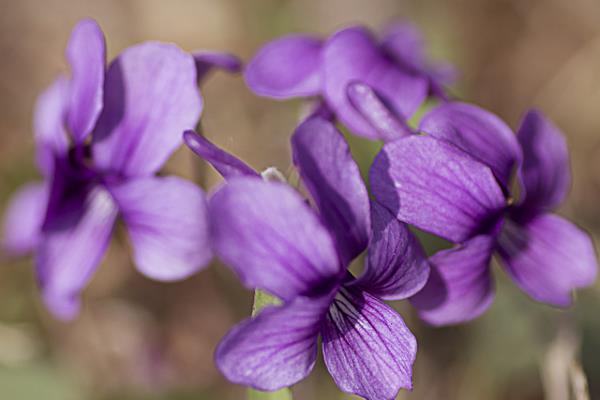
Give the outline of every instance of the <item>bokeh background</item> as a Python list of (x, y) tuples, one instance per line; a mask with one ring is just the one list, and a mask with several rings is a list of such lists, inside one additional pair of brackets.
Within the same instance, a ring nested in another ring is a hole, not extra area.
[[(291, 0), (114, 0), (92, 1), (42, 0), (0, 0), (0, 206), (3, 210), (13, 192), (26, 181), (39, 178), (34, 167), (31, 116), (35, 98), (66, 66), (62, 55), (71, 27), (83, 16), (97, 18), (107, 37), (109, 58), (133, 43), (151, 39), (175, 42), (188, 51), (201, 48), (233, 51), (247, 61), (262, 43), (285, 33), (306, 31), (324, 35), (346, 25), (359, 22), (376, 29), (395, 19), (409, 19), (424, 29), (433, 57), (452, 61), (462, 73), (454, 91), (457, 96), (493, 110), (516, 128), (523, 112), (532, 105), (543, 109), (566, 133), (571, 150), (574, 181), (570, 197), (559, 211), (590, 231), (598, 243), (600, 231), (600, 3), (596, 0)], [(0, 261), (0, 399), (39, 400), (163, 400), (242, 399), (245, 389), (225, 382), (212, 363), (212, 352), (222, 334), (251, 311), (252, 294), (240, 286), (231, 272), (218, 264), (181, 283), (157, 284), (136, 273), (130, 260), (125, 232), (121, 228), (91, 285), (85, 290), (83, 311), (79, 319), (69, 324), (57, 322), (40, 306), (30, 259), (13, 260), (2, 254)], [(415, 390), (399, 394), (400, 399), (473, 399), (569, 399), (569, 382), (580, 388), (586, 374), (592, 399), (600, 399), (600, 287), (580, 291), (574, 308), (563, 312), (532, 302), (508, 282), (502, 270), (496, 266), (497, 298), (489, 312), (475, 322), (459, 327), (432, 329), (421, 324), (406, 304), (397, 304), (421, 345), (415, 368)], [(202, 121), (205, 135), (260, 170), (271, 165), (290, 173), (288, 140), (303, 104), (299, 102), (277, 102), (252, 96), (240, 77), (217, 73), (202, 87), (206, 105)], [(320, 359), (315, 373), (293, 389), (297, 399), (348, 399), (335, 388)], [(173, 157), (165, 169), (195, 179), (207, 190), (218, 182), (217, 175), (182, 148)], [(353, 150), (365, 168), (374, 149), (365, 141), (352, 141)]]

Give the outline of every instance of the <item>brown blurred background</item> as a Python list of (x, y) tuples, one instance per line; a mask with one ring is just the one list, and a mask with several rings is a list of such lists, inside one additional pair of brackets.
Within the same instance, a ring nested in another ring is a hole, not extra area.
[[(4, 208), (12, 192), (25, 181), (38, 178), (34, 167), (31, 116), (35, 98), (66, 66), (62, 55), (71, 27), (84, 15), (97, 19), (106, 34), (110, 59), (130, 44), (150, 39), (176, 42), (187, 51), (201, 48), (232, 51), (247, 61), (261, 44), (281, 34), (303, 31), (324, 34), (358, 21), (376, 29), (398, 17), (412, 20), (423, 28), (434, 56), (453, 62), (462, 73), (455, 92), (464, 99), (485, 106), (506, 119), (515, 128), (525, 108), (534, 105), (544, 110), (566, 133), (571, 148), (574, 183), (568, 202), (559, 210), (598, 237), (600, 233), (600, 5), (597, 0), (322, 0), (130, 0), (124, 1), (0, 0), (0, 207)], [(34, 283), (31, 260), (6, 260), (0, 266), (0, 399), (91, 400), (132, 399), (136, 400), (243, 399), (243, 388), (225, 382), (212, 363), (212, 350), (226, 330), (249, 313), (252, 298), (228, 270), (217, 264), (183, 283), (159, 284), (141, 277), (131, 265), (125, 233), (121, 228), (84, 298), (82, 317), (70, 324), (55, 322), (41, 306)], [(552, 399), (566, 399), (569, 381), (583, 384), (582, 368), (590, 382), (590, 398), (600, 399), (600, 291), (598, 286), (579, 292), (574, 308), (562, 312), (530, 301), (511, 284), (499, 268), (495, 268), (499, 291), (492, 309), (479, 320), (461, 327), (434, 329), (422, 325), (404, 303), (398, 306), (421, 344), (415, 369), (415, 391), (398, 396), (403, 399)], [(252, 96), (240, 77), (217, 73), (202, 87), (206, 105), (202, 123), (207, 136), (260, 170), (272, 165), (289, 172), (288, 140), (301, 106), (297, 101), (281, 103)], [(343, 399), (319, 361), (316, 372), (294, 389), (297, 399)], [(187, 149), (179, 150), (166, 169), (197, 180), (207, 190), (217, 182), (216, 174), (202, 166)]]

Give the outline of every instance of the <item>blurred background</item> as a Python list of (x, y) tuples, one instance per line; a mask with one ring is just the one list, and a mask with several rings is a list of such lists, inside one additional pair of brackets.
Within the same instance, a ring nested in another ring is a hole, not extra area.
[[(571, 150), (574, 181), (572, 194), (559, 211), (590, 231), (598, 243), (600, 227), (600, 3), (596, 0), (311, 0), (117, 0), (92, 1), (40, 0), (0, 1), (0, 206), (3, 210), (13, 192), (24, 182), (39, 178), (33, 164), (32, 109), (36, 96), (66, 67), (62, 54), (72, 26), (82, 17), (91, 16), (99, 22), (107, 37), (109, 59), (131, 44), (150, 39), (176, 42), (186, 50), (209, 49), (232, 51), (247, 61), (264, 42), (283, 34), (303, 31), (324, 35), (346, 25), (359, 22), (378, 30), (395, 19), (409, 19), (423, 28), (433, 57), (453, 62), (462, 73), (454, 92), (460, 97), (495, 111), (515, 129), (523, 112), (532, 105), (543, 109), (566, 133)], [(121, 229), (85, 295), (83, 313), (69, 325), (55, 321), (41, 306), (35, 286), (31, 259), (0, 258), (0, 398), (15, 400), (124, 400), (242, 399), (245, 389), (226, 382), (213, 365), (212, 352), (224, 332), (250, 313), (252, 294), (241, 287), (230, 271), (216, 264), (184, 282), (168, 284), (154, 283), (135, 272), (130, 259), (125, 232)], [(413, 392), (401, 392), (399, 399), (511, 399), (515, 400), (568, 399), (568, 382), (583, 383), (583, 370), (589, 382), (591, 399), (600, 399), (600, 287), (579, 291), (574, 308), (563, 312), (532, 302), (510, 283), (501, 269), (496, 266), (497, 298), (489, 312), (475, 322), (459, 327), (435, 329), (424, 326), (405, 303), (396, 305), (419, 340)], [(202, 90), (206, 105), (202, 121), (205, 134), (216, 143), (238, 155), (259, 170), (272, 165), (287, 173), (291, 172), (288, 142), (302, 104), (255, 98), (244, 85), (241, 77), (217, 73), (207, 81)], [(335, 388), (320, 359), (314, 374), (293, 389), (297, 399), (349, 399)], [(206, 190), (218, 183), (217, 175), (182, 148), (171, 158), (166, 170), (197, 180)], [(354, 140), (353, 148), (364, 168), (374, 150), (367, 142)]]

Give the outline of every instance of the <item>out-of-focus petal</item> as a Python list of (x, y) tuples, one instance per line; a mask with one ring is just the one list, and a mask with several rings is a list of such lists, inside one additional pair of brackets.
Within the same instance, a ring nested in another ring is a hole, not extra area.
[(256, 317), (245, 320), (230, 331), (223, 339), (217, 348), (215, 358), (218, 368), (230, 381), (263, 390), (271, 391), (292, 385), (306, 377), (314, 367), (317, 351), (317, 340), (321, 322), (331, 301), (331, 294), (314, 298), (298, 297), (291, 302), (281, 306), (269, 306), (262, 310)]
[(389, 300), (400, 300), (410, 297), (420, 290), (427, 282), (430, 268), (423, 250), (419, 242), (409, 230), (407, 226), (399, 221), (386, 209), (375, 202), (371, 202), (371, 218), (373, 232), (363, 275), (356, 280), (356, 284), (377, 297)]
[(401, 388), (412, 389), (412, 366), (416, 356), (417, 343), (415, 338), (406, 326), (399, 314), (376, 298), (355, 288), (347, 288), (340, 291), (331, 305), (322, 330), (324, 360), (330, 373), (341, 390), (372, 400), (392, 400)]
[(71, 78), (69, 82), (69, 95), (66, 122), (75, 143), (82, 143), (93, 129), (102, 109), (103, 99), (103, 90), (106, 60), (106, 53), (104, 36), (98, 24), (93, 19), (84, 19), (75, 26), (66, 49), (66, 56), (71, 68)]
[(219, 148), (202, 136), (191, 130), (184, 132), (184, 141), (191, 150), (201, 158), (209, 163), (226, 179), (238, 176), (258, 176), (258, 173), (242, 161), (231, 154)]
[(336, 243), (344, 264), (346, 265), (366, 248), (370, 234), (369, 198), (358, 167), (351, 154), (348, 145), (341, 134), (331, 122), (318, 118), (311, 118), (300, 125), (292, 137), (292, 149), (294, 163), (299, 170), (303, 182), (317, 205), (324, 222), (331, 231)]
[(521, 192), (520, 207), (538, 212), (552, 209), (560, 204), (566, 196), (570, 187), (571, 179), (567, 144), (564, 136), (558, 128), (538, 110), (532, 110), (527, 113), (522, 122), (517, 135), (523, 150), (523, 163), (518, 175), (521, 186)]
[(128, 230), (134, 252), (134, 260), (138, 270), (150, 278), (166, 281), (176, 280), (186, 278), (208, 264), (212, 256), (209, 242), (207, 208), (205, 196), (202, 190), (191, 182), (180, 178), (172, 177), (152, 177), (129, 180), (119, 184), (109, 185), (110, 190), (116, 201)]
[(489, 166), (502, 184), (507, 188), (514, 167), (521, 162), (522, 156), (520, 147), (516, 137), (510, 128), (500, 118), (488, 111), (470, 104), (455, 102), (448, 102), (435, 108), (425, 115), (420, 124), (419, 130), (437, 138), (447, 141), (457, 146), (481, 162)]
[(386, 144), (373, 163), (370, 173), (370, 180), (372, 191), (378, 202), (397, 215), (398, 219), (457, 243), (495, 227), (505, 207), (505, 199), (501, 189), (489, 168), (471, 157), (453, 145), (432, 137), (422, 136), (412, 136)]
[(42, 293), (46, 306), (59, 318), (68, 320), (76, 316), (80, 307), (80, 292), (90, 279), (107, 248), (117, 213), (117, 208), (110, 195), (106, 190), (97, 187), (89, 191), (84, 203), (69, 210), (65, 210), (60, 219), (62, 223), (44, 231), (43, 236), (39, 244), (36, 258), (38, 277)]
[(195, 65), (192, 56), (184, 52), (174, 45), (149, 42), (128, 48), (116, 59), (112, 62), (106, 75), (104, 98), (104, 108), (94, 133), (93, 153), (96, 164), (99, 168), (116, 172), (126, 176), (136, 176), (153, 174), (160, 168), (170, 155), (182, 142), (182, 132), (188, 129), (193, 129), (197, 123), (202, 109), (202, 101), (197, 89)]
[(355, 134), (373, 139), (379, 139), (379, 134), (365, 118), (354, 108), (347, 96), (347, 85), (355, 81), (360, 81), (370, 86), (397, 115), (406, 120), (416, 111), (426, 98), (428, 87), (426, 78), (400, 67), (387, 57), (377, 45), (368, 31), (360, 27), (354, 27), (342, 30), (333, 35), (326, 43), (323, 50), (323, 70), (324, 96), (340, 120)]
[(426, 66), (425, 41), (418, 27), (412, 23), (403, 21), (391, 25), (384, 30), (382, 41), (382, 47), (396, 62), (409, 68), (416, 72), (424, 72)]
[(409, 135), (413, 133), (409, 126), (390, 109), (386, 106), (382, 100), (372, 88), (365, 84), (360, 82), (353, 82), (348, 85), (347, 90), (347, 94), (350, 102), (354, 107), (375, 129), (379, 133), (380, 139), (387, 142)]
[(38, 97), (35, 107), (34, 114), (34, 133), (36, 144), (36, 157), (37, 165), (42, 174), (49, 177), (53, 171), (55, 158), (63, 156), (68, 152), (69, 142), (65, 129), (65, 121), (66, 109), (68, 98), (68, 84), (67, 79), (63, 76), (60, 77)]
[(564, 308), (571, 304), (572, 290), (592, 285), (596, 278), (598, 267), (597, 259), (592, 241), (588, 234), (566, 220), (555, 215), (546, 214), (538, 216), (521, 226), (510, 221), (505, 224), (499, 239), (499, 251), (507, 271), (519, 287), (535, 300)]
[(412, 304), (418, 309), (420, 317), (431, 325), (438, 326), (456, 324), (471, 320), (479, 316), (486, 311), (493, 301), (494, 295), (493, 283), (491, 278), (490, 261), (495, 242), (492, 236), (481, 235), (475, 237), (459, 247), (440, 251), (430, 258), (431, 270), (430, 278), (424, 288), (411, 299)]
[(216, 68), (231, 73), (236, 73), (240, 72), (243, 66), (241, 60), (236, 56), (230, 53), (212, 51), (201, 50), (191, 53), (195, 61), (198, 81), (202, 81), (210, 71)]
[(304, 35), (291, 35), (273, 41), (262, 47), (247, 66), (245, 72), (245, 80), (250, 89), (259, 95), (277, 98), (286, 98), (302, 96), (313, 96), (319, 94), (321, 90), (321, 58), (322, 40)]
[(4, 218), (4, 230), (2, 243), (2, 247), (11, 254), (16, 255), (22, 255), (27, 253), (33, 251), (38, 244), (41, 236), (41, 229), (47, 205), (48, 197), (48, 189), (46, 184), (42, 183), (24, 185), (12, 198), (7, 208)]
[(263, 289), (287, 301), (299, 294), (315, 293), (326, 289), (331, 284), (339, 279), (344, 270), (338, 259), (333, 240), (316, 215), (299, 195), (291, 188), (281, 183), (264, 181), (250, 177), (239, 177), (230, 180), (217, 191), (209, 200), (209, 214), (213, 247), (218, 256), (237, 273), (241, 280), (247, 287)]

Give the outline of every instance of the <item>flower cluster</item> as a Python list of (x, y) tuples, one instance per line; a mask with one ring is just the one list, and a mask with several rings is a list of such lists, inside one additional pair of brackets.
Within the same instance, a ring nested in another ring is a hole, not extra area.
[[(40, 97), (35, 114), (37, 162), (45, 181), (22, 188), (9, 207), (5, 224), (5, 247), (16, 254), (34, 251), (42, 296), (49, 309), (60, 318), (74, 318), (79, 308), (79, 295), (106, 251), (116, 219), (121, 217), (128, 231), (137, 268), (155, 280), (180, 280), (206, 266), (214, 254), (236, 273), (246, 287), (272, 294), (280, 300), (232, 329), (217, 347), (215, 362), (230, 381), (269, 391), (293, 385), (307, 376), (315, 365), (319, 335), (325, 364), (340, 390), (374, 400), (393, 399), (401, 388), (411, 389), (417, 342), (399, 314), (384, 301), (409, 299), (423, 320), (433, 325), (458, 324), (480, 316), (494, 300), (490, 260), (496, 253), (509, 276), (531, 299), (560, 307), (569, 306), (573, 290), (593, 284), (598, 264), (589, 235), (551, 211), (565, 199), (570, 183), (568, 152), (563, 134), (540, 111), (528, 111), (516, 134), (497, 116), (479, 107), (451, 99), (446, 88), (456, 76), (451, 66), (429, 62), (419, 30), (407, 23), (393, 25), (378, 38), (362, 26), (344, 29), (324, 39), (303, 35), (286, 36), (264, 46), (244, 70), (245, 81), (255, 94), (280, 99), (306, 97), (313, 109), (296, 128), (291, 139), (293, 162), (301, 180), (296, 188), (274, 173), (260, 173), (195, 132), (203, 105), (197, 85), (214, 66), (233, 73), (242, 69), (239, 60), (228, 53), (202, 52), (189, 54), (170, 44), (146, 43), (128, 48), (106, 68), (104, 37), (95, 22), (86, 19), (76, 26), (67, 47), (71, 76), (61, 77)], [(226, 178), (206, 199), (203, 190), (180, 178), (155, 175), (171, 153), (183, 142)], [(356, 135), (385, 142), (369, 170), (369, 188), (365, 185), (339, 126)], [(440, 236), (454, 245), (428, 257), (409, 226)], [(408, 121), (428, 98), (437, 103), (413, 128)], [(352, 261), (364, 258), (364, 271), (357, 277), (348, 270)]]

